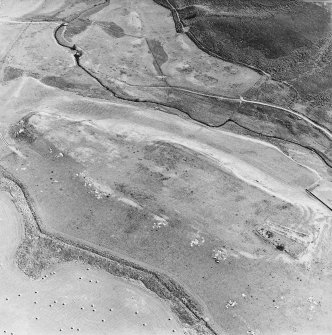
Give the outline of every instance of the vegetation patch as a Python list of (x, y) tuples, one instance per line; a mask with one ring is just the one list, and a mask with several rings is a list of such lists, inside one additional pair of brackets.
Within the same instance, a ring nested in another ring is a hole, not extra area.
[(20, 77), (24, 74), (24, 71), (21, 69), (9, 66), (7, 66), (4, 70), (3, 79), (6, 83), (6, 81), (11, 81)]
[(64, 35), (66, 39), (67, 39), (71, 40), (73, 36), (77, 35), (83, 32), (92, 24), (90, 20), (86, 19), (78, 19), (73, 21), (68, 25)]
[(122, 27), (113, 22), (104, 22), (98, 21), (97, 24), (109, 35), (116, 38), (120, 38), (126, 35)]
[[(169, 2), (162, 0), (156, 0), (156, 2), (168, 8), (171, 2), (179, 16), (173, 14), (176, 25), (185, 27), (188, 37), (192, 39), (197, 46), (208, 53), (215, 54), (228, 61), (243, 64), (266, 72), (272, 75), (274, 79), (288, 82), (300, 93), (300, 97), (307, 107), (305, 112), (312, 115), (315, 120), (321, 120), (325, 123), (331, 123), (331, 114), (327, 112), (331, 106), (331, 96), (332, 42), (330, 30), (330, 15), (324, 8), (312, 3), (300, 1), (278, 0), (269, 0), (265, 1), (255, 0), (246, 1), (240, 0), (235, 1), (197, 0), (173, 0)], [(260, 96), (265, 101), (279, 99), (265, 90)]]

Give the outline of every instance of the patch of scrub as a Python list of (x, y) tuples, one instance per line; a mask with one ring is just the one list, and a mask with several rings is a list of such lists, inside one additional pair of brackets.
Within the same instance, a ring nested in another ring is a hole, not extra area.
[(17, 68), (9, 66), (7, 66), (4, 71), (3, 78), (4, 81), (10, 81), (18, 78), (22, 76), (24, 72), (22, 69)]
[(91, 25), (91, 21), (90, 20), (86, 20), (78, 19), (70, 23), (65, 31), (64, 35), (66, 39), (70, 39), (74, 36), (79, 34), (83, 32)]
[(90, 85), (73, 81), (72, 82), (66, 79), (65, 77), (61, 76), (47, 76), (43, 78), (42, 78), (41, 82), (47, 85), (61, 89), (66, 90), (75, 90), (77, 91), (79, 89), (86, 90), (90, 88)]
[(189, 234), (190, 240), (191, 238), (190, 245), (191, 247), (198, 246), (202, 246), (205, 242), (205, 238), (202, 236), (201, 236), (200, 232), (195, 232), (197, 233), (193, 233)]
[(155, 59), (159, 66), (161, 66), (168, 61), (168, 56), (159, 40), (151, 39), (147, 39), (147, 42), (152, 53)]
[(113, 22), (97, 22), (98, 25), (109, 35), (116, 38), (120, 38), (126, 35), (122, 27)]

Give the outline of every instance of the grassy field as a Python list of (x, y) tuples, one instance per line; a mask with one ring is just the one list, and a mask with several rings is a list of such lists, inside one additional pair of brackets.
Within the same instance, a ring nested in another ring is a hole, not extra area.
[[(274, 149), (258, 150), (260, 144), (239, 139), (225, 140), (221, 137), (217, 142), (224, 146), (222, 156), (231, 154), (242, 158), (242, 164), (246, 161), (260, 169), (257, 187), (251, 186), (222, 169), (216, 161), (204, 156), (200, 152), (208, 152), (206, 143), (201, 149), (192, 146), (186, 137), (193, 140), (200, 132), (210, 139), (218, 137), (203, 129), (199, 132), (179, 119), (179, 123), (167, 124), (165, 116), (151, 113), (152, 120), (144, 118), (141, 112), (114, 112), (111, 119), (91, 120), (84, 105), (72, 104), (68, 111), (86, 111), (77, 120), (43, 113), (32, 116), (25, 123), (17, 123), (24, 130), (16, 139), (21, 151), (29, 158), (28, 162), (10, 156), (3, 160), (3, 165), (19, 168), (14, 174), (27, 185), (36, 205), (36, 209), (42, 221), (48, 229), (82, 241), (86, 241), (157, 269), (162, 269), (182, 282), (206, 305), (216, 323), (234, 333), (262, 327), (269, 331), (274, 324), (260, 322), (249, 311), (249, 305), (256, 309), (265, 310), (264, 316), (280, 323), (280, 316), (276, 317), (271, 296), (292, 295), (301, 267), (292, 262), (289, 269), (286, 262), (280, 267), (284, 253), (268, 244), (255, 235), (254, 230), (267, 224), (279, 225), (314, 236), (316, 228), (311, 224), (315, 220), (310, 211), (279, 199), (260, 190), (259, 183), (264, 184), (264, 173), (274, 174), (273, 178), (288, 185), (298, 192), (314, 180), (310, 172), (299, 167)], [(243, 300), (237, 310), (244, 317), (251, 320), (250, 326), (241, 324), (237, 316), (233, 317), (233, 311), (225, 308), (229, 299)], [(188, 132), (178, 145), (175, 134), (165, 135), (165, 130), (176, 133), (179, 126)], [(271, 271), (278, 284), (271, 290), (271, 281), (262, 281)], [(274, 160), (280, 165), (285, 164), (284, 172), (277, 173), (273, 168)], [(34, 250), (49, 250), (43, 245), (30, 246), (27, 240), (26, 248)], [(297, 294), (292, 306), (304, 298)], [(285, 331), (289, 331), (290, 323), (284, 323)], [(288, 273), (286, 281), (281, 279), (285, 274), (284, 270)], [(263, 164), (259, 159), (270, 157)], [(261, 152), (261, 158), (252, 159)], [(296, 257), (305, 251), (305, 246)], [(248, 276), (240, 275), (245, 270)], [(258, 287), (265, 293), (257, 292)], [(51, 257), (41, 257), (46, 260)]]
[[(26, 15), (13, 24), (13, 16), (3, 16), (0, 29), (11, 38), (1, 40), (2, 74), (0, 88), (1, 164), (30, 196), (38, 220), (47, 234), (39, 234), (26, 224), (26, 237), (17, 252), (18, 265), (25, 274), (35, 277), (70, 261), (63, 276), (72, 281), (70, 266), (75, 274), (92, 280), (76, 262), (83, 261), (99, 273), (102, 268), (112, 274), (141, 281), (146, 287), (168, 302), (180, 320), (196, 329), (210, 325), (232, 335), (260, 333), (273, 334), (278, 329), (282, 333), (331, 333), (331, 300), (328, 292), (331, 263), (330, 229), (331, 221), (328, 209), (306, 193), (306, 188), (321, 182), (316, 194), (321, 195), (332, 177), (329, 168), (312, 155), (314, 151), (331, 160), (331, 142), (324, 132), (307, 120), (284, 109), (245, 102), (244, 97), (295, 106), (296, 90), (246, 67), (212, 57), (198, 48), (187, 35), (176, 31), (171, 13), (151, 0), (111, 1), (100, 7), (89, 1), (45, 2), (21, 9)], [(315, 46), (326, 22), (313, 23), (323, 10), (312, 5), (307, 6), (295, 1), (251, 1), (247, 2), (180, 2), (179, 12), (189, 33), (199, 27), (202, 39), (213, 47), (221, 47), (215, 41), (222, 37), (230, 57), (247, 57), (254, 62), (291, 64), (292, 59), (300, 66), (298, 53), (304, 53), (303, 67), (311, 56), (304, 50), (323, 51)], [(311, 79), (317, 72), (302, 72), (307, 84), (319, 91), (321, 83)], [(62, 47), (54, 32), (62, 20), (69, 22), (61, 28), (66, 40)], [(297, 102), (298, 109), (317, 120), (318, 115)], [(203, 34), (206, 24), (211, 24), (212, 37)], [(328, 114), (321, 104), (325, 116), (320, 121), (328, 127)], [(317, 64), (330, 61), (323, 52)], [(327, 80), (321, 94), (330, 86)], [(264, 30), (266, 22), (272, 24)], [(160, 318), (162, 324), (168, 320)]]

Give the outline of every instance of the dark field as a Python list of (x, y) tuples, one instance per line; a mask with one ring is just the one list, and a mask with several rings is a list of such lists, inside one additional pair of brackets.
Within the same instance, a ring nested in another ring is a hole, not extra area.
[(24, 74), (24, 71), (20, 69), (13, 67), (9, 66), (4, 69), (4, 75), (3, 80), (6, 81), (10, 81), (20, 77)]
[(71, 24), (69, 26), (66, 30), (64, 35), (66, 39), (70, 41), (73, 36), (80, 33), (84, 31), (88, 28), (91, 23), (89, 20), (77, 19), (79, 20), (76, 20)]
[[(331, 105), (332, 87), (331, 72), (332, 66), (331, 62), (332, 56), (330, 21), (330, 14), (323, 8), (314, 4), (297, 1), (282, 0), (278, 1), (256, 1), (172, 0), (172, 4), (177, 8), (182, 23), (189, 28), (188, 35), (199, 47), (203, 47), (217, 54), (227, 61), (241, 63), (258, 68), (272, 75), (274, 79), (288, 82), (296, 88), (300, 96), (299, 100), (307, 106), (306, 113), (311, 115), (318, 122), (331, 122), (331, 116), (326, 111)], [(269, 93), (265, 91), (265, 95), (260, 97), (265, 101), (273, 99)], [(166, 0), (155, 1), (167, 7)]]
[(323, 8), (312, 4), (298, 1), (238, 1), (234, 2), (224, 1), (183, 1), (172, 1), (175, 7), (180, 8), (178, 12), (183, 23), (190, 28), (190, 32), (194, 34), (198, 40), (212, 51), (231, 61), (238, 61), (259, 67), (264, 70), (279, 76), (288, 72), (285, 66), (292, 66), (299, 61), (303, 62), (309, 59), (319, 46), (319, 42), (325, 37), (328, 31), (329, 15)]
[(115, 23), (113, 22), (98, 22), (98, 24), (105, 32), (111, 36), (116, 38), (120, 38), (124, 36), (125, 34), (123, 29)]

